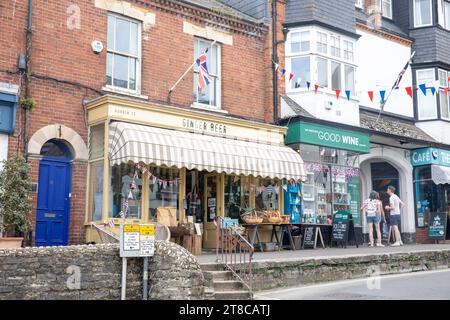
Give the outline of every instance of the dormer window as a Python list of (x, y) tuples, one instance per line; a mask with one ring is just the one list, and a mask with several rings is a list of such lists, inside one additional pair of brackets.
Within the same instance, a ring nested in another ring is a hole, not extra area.
[(413, 0), (414, 22), (414, 27), (419, 27), (428, 26), (432, 25), (432, 1), (430, 0)]

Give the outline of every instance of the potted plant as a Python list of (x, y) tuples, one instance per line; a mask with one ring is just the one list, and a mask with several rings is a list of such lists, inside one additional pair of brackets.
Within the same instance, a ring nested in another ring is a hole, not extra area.
[(29, 176), (29, 167), (24, 157), (20, 154), (16, 154), (7, 159), (2, 161), (2, 167), (0, 173), (0, 248), (12, 248), (21, 247), (23, 239), (23, 237), (16, 237), (17, 233), (26, 233), (31, 224), (28, 215), (32, 208), (32, 204), (29, 192), (31, 188), (31, 180)]

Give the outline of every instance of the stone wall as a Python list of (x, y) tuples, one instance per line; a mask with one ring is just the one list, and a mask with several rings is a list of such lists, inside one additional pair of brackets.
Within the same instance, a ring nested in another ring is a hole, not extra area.
[[(73, 299), (77, 300), (94, 299), (102, 299), (111, 300), (120, 299), (121, 289), (121, 278), (122, 260), (119, 256), (119, 245), (91, 245), (60, 247), (51, 247), (11, 249), (0, 249), (0, 300), (11, 299)], [(173, 243), (164, 241), (155, 241), (155, 255), (149, 260), (149, 298), (165, 300), (184, 299), (204, 299), (204, 277), (195, 257), (183, 248)], [(142, 299), (142, 259), (128, 259), (127, 286), (127, 299)]]
[(435, 251), (430, 251), (403, 253), (397, 253), (374, 255), (316, 258), (281, 261), (259, 261), (253, 262), (253, 271), (254, 273), (253, 284), (253, 290), (262, 290), (304, 285), (313, 283), (370, 277), (377, 274), (382, 275), (449, 268), (450, 268), (450, 250), (439, 250)]

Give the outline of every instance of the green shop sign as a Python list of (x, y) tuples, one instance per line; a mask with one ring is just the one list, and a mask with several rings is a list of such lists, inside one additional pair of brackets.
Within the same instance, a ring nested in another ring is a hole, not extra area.
[(411, 152), (411, 162), (413, 166), (418, 166), (429, 165), (434, 164), (444, 166), (450, 166), (450, 151), (441, 149), (431, 148), (421, 148), (423, 149), (418, 149)]
[(340, 149), (363, 153), (370, 153), (370, 140), (369, 135), (357, 132), (346, 130), (342, 130), (322, 125), (303, 122), (302, 120), (289, 125), (287, 135), (285, 141), (286, 145), (297, 143), (304, 143)]

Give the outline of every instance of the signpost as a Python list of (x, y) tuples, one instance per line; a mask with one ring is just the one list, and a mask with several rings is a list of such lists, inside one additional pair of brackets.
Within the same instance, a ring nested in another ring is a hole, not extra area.
[(447, 221), (447, 213), (438, 213), (434, 212), (430, 214), (428, 230), (428, 238), (437, 241), (446, 239)]
[(127, 258), (134, 257), (144, 257), (143, 280), (143, 299), (147, 301), (148, 295), (148, 257), (154, 256), (155, 226), (152, 224), (120, 224), (120, 256), (123, 260), (122, 273), (122, 300), (125, 300), (126, 296), (126, 288)]

